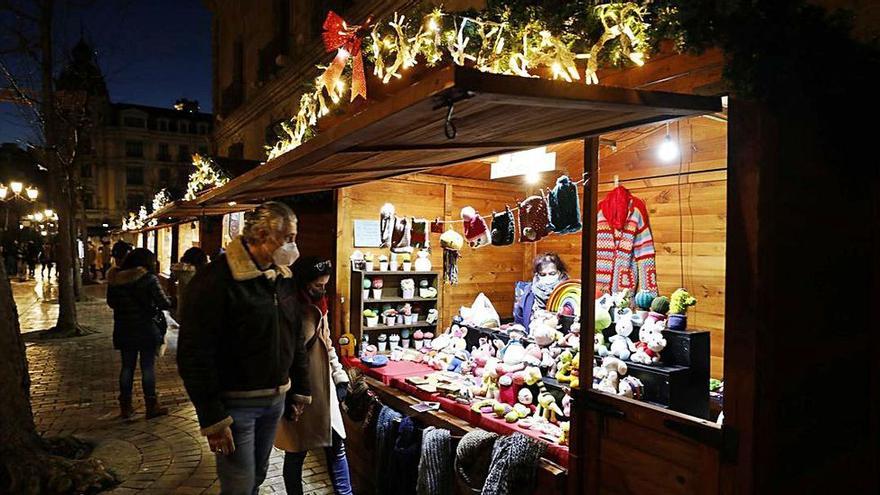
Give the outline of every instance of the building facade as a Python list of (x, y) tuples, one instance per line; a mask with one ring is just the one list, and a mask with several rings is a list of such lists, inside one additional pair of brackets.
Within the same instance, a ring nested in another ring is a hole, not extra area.
[(167, 108), (119, 102), (112, 102), (92, 49), (82, 40), (73, 50), (70, 63), (61, 72), (57, 85), (59, 93), (78, 91), (88, 95), (88, 113), (90, 122), (80, 140), (78, 160), (82, 188), (81, 199), (87, 228), (93, 233), (119, 226), (123, 217), (130, 211), (137, 211), (142, 204), (149, 207), (155, 194), (166, 187), (173, 197), (181, 197), (185, 191), (193, 153), (211, 154), (212, 115), (198, 111), (198, 102), (182, 99)]
[[(293, 116), (303, 83), (312, 81), (316, 75), (316, 64), (327, 64), (331, 58), (321, 43), (321, 26), (328, 11), (333, 10), (352, 22), (361, 22), (369, 16), (380, 17), (415, 3), (411, 0), (326, 0), (311, 2), (288, 0), (225, 0), (206, 2), (213, 13), (213, 107), (215, 111), (214, 137), (218, 156), (256, 160), (266, 160), (265, 146), (276, 143), (280, 130), (279, 124)], [(436, 3), (451, 11), (485, 6), (485, 0), (456, 0)]]

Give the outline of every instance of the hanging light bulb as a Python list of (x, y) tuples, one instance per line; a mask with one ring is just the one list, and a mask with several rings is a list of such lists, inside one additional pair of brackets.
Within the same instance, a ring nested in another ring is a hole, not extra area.
[(677, 144), (671, 137), (669, 133), (669, 125), (667, 122), (666, 127), (666, 135), (663, 141), (660, 145), (657, 152), (659, 159), (665, 162), (670, 162), (679, 156), (679, 149)]
[(527, 183), (530, 184), (535, 184), (539, 181), (540, 177), (539, 173), (536, 171), (530, 171), (530, 172), (526, 174), (525, 178)]

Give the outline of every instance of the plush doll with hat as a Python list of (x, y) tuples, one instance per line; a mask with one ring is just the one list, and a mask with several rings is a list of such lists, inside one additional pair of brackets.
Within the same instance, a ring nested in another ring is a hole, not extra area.
[(464, 233), (469, 245), (473, 248), (479, 248), (490, 244), (489, 230), (485, 220), (477, 213), (473, 207), (467, 206), (461, 210), (461, 215), (464, 225)]
[(443, 254), (444, 260), (444, 270), (445, 280), (449, 283), (453, 285), (457, 284), (458, 280), (458, 263), (460, 255), (460, 251), (464, 244), (464, 238), (458, 233), (453, 230), (449, 230), (440, 236), (441, 247), (445, 250)]

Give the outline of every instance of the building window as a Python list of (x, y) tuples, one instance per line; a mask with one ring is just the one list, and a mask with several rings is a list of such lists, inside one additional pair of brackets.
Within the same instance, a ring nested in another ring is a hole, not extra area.
[(178, 131), (181, 133), (189, 133), (190, 131), (190, 122), (188, 121), (180, 121), (178, 125)]
[(95, 210), (94, 195), (92, 192), (85, 191), (87, 192), (83, 192), (83, 208), (86, 210)]
[(159, 143), (158, 145), (157, 160), (162, 161), (171, 161), (171, 155), (168, 143)]
[(126, 166), (126, 185), (144, 185), (144, 170), (142, 167), (134, 166)]
[(146, 128), (146, 121), (144, 118), (131, 116), (127, 116), (123, 118), (123, 125), (127, 127), (140, 128)]
[(197, 126), (197, 132), (199, 135), (203, 135), (208, 134), (209, 131), (208, 124), (204, 123), (198, 123)]
[(166, 167), (162, 167), (159, 171), (159, 178), (163, 185), (167, 185), (170, 182), (171, 178), (171, 171), (170, 169)]
[(144, 194), (140, 193), (128, 193), (126, 199), (126, 209), (132, 212), (136, 212), (139, 210), (140, 206), (145, 205), (145, 198)]
[(128, 157), (144, 157), (144, 151), (143, 142), (139, 141), (125, 141), (125, 155)]
[(179, 145), (178, 161), (183, 162), (191, 162), (191, 154), (190, 149), (188, 145)]
[(81, 163), (81, 168), (80, 172), (82, 178), (91, 178), (92, 176), (92, 168), (90, 163), (83, 163), (82, 165)]
[(166, 119), (158, 119), (157, 122), (157, 127), (159, 131), (168, 132), (169, 130), (169, 121)]

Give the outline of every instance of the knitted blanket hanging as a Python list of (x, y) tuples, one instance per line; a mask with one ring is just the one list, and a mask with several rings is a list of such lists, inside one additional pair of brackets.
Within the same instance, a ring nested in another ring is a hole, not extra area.
[(548, 198), (548, 202), (550, 213), (550, 222), (552, 231), (559, 234), (566, 234), (580, 231), (582, 227), (580, 216), (580, 204), (577, 187), (568, 176), (563, 175), (557, 179), (556, 184), (549, 194)]
[(491, 243), (495, 246), (505, 246), (512, 245), (515, 241), (516, 228), (514, 215), (508, 207), (503, 213), (494, 213), (492, 217), (491, 236)]
[(451, 435), (448, 430), (429, 427), (424, 430), (422, 437), (422, 446), (418, 474), (418, 495), (448, 495), (452, 494), (454, 478), (452, 450), (451, 443)]
[(551, 232), (550, 227), (550, 220), (547, 203), (542, 192), (542, 196), (532, 196), (523, 201), (520, 205), (519, 214), (520, 242), (536, 242), (547, 236)]

